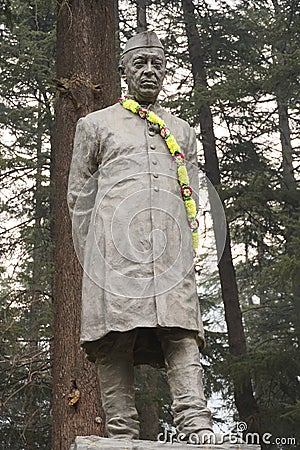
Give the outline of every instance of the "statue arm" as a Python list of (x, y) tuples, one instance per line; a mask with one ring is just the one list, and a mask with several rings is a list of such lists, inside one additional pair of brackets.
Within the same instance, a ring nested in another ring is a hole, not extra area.
[(74, 142), (73, 155), (70, 168), (68, 186), (67, 201), (72, 221), (74, 245), (80, 260), (83, 258), (85, 244), (97, 192), (98, 181), (98, 166), (97, 157), (98, 141), (95, 130), (94, 124), (90, 123), (87, 118), (83, 118), (78, 121), (75, 134)]

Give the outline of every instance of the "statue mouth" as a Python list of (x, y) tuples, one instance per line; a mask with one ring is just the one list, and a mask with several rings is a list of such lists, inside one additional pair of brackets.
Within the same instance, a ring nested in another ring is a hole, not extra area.
[(147, 87), (157, 87), (157, 83), (153, 80), (150, 80), (146, 79), (148, 80), (143, 80), (141, 81), (141, 85)]

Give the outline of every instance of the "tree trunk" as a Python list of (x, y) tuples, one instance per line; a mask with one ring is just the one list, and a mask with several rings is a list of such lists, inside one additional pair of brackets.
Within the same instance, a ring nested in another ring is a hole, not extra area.
[[(279, 124), (279, 131), (282, 155), (282, 185), (283, 197), (285, 204), (286, 224), (285, 228), (286, 252), (291, 259), (298, 259), (299, 247), (297, 244), (299, 231), (299, 211), (300, 211), (298, 187), (293, 164), (293, 157), (294, 151), (292, 145), (288, 105), (289, 103), (288, 93), (290, 90), (290, 80), (282, 77), (275, 87)], [(300, 275), (298, 266), (294, 263), (294, 267), (291, 273), (292, 287), (292, 297), (294, 313), (294, 322), (295, 334), (299, 346), (300, 342)], [(273, 59), (276, 66), (283, 67), (287, 64), (286, 57), (286, 53), (287, 43), (283, 38), (273, 44)], [(281, 7), (277, 0), (272, 0), (275, 18), (279, 23), (282, 19), (282, 14)]]
[(95, 0), (59, 0), (58, 5), (57, 28), (57, 82), (58, 96), (56, 106), (55, 156), (54, 169), (54, 200), (55, 222), (54, 228), (55, 246), (54, 303), (53, 400), (53, 450), (68, 450), (76, 435), (102, 435), (104, 427), (103, 414), (100, 401), (100, 394), (94, 366), (87, 361), (79, 345), (81, 305), (81, 284), (82, 270), (73, 249), (71, 223), (66, 201), (68, 175), (72, 152), (74, 133), (77, 120), (88, 113), (114, 103), (116, 90), (115, 77), (114, 12), (114, 4), (108, 0), (99, 1)]
[(119, 8), (119, 4), (118, 0), (114, 0), (114, 8), (115, 14), (114, 12), (115, 20), (115, 44), (116, 66), (116, 96), (118, 99), (121, 95), (121, 79), (118, 68), (121, 55), (121, 50), (120, 29), (120, 25)]
[(41, 115), (41, 96), (39, 92), (39, 99), (37, 117), (36, 144), (36, 172), (34, 198), (34, 212), (33, 249), (32, 255), (33, 259), (32, 266), (32, 276), (30, 288), (31, 290), (31, 301), (29, 317), (30, 329), (30, 348), (32, 352), (36, 352), (38, 348), (40, 322), (39, 324), (39, 307), (38, 303), (41, 296), (42, 289), (41, 282), (41, 266), (42, 234), (41, 220), (42, 218), (42, 185), (41, 181), (43, 164), (42, 145), (42, 129), (43, 127)]
[(140, 439), (151, 440), (156, 441), (159, 431), (159, 422), (158, 399), (157, 401), (158, 393), (158, 382), (159, 370), (147, 365), (137, 366), (135, 371), (137, 384), (140, 389), (137, 390), (136, 400), (140, 423)]
[[(292, 258), (297, 258), (299, 250), (297, 244), (299, 228), (296, 226), (299, 221), (299, 195), (297, 187), (297, 183), (294, 172), (293, 161), (293, 149), (291, 141), (291, 132), (289, 122), (288, 107), (281, 94), (277, 96), (277, 101), (279, 121), (279, 128), (282, 156), (282, 189), (285, 194), (285, 209), (287, 217), (287, 222), (285, 231), (286, 247), (287, 254)], [(300, 282), (299, 275), (296, 267), (292, 275), (292, 296), (294, 312), (294, 321), (295, 333), (299, 345), (300, 341)]]
[[(41, 181), (43, 164), (42, 145), (42, 131), (43, 125), (41, 111), (41, 96), (39, 92), (39, 99), (37, 109), (36, 150), (36, 170), (34, 194), (34, 217), (33, 240), (32, 263), (32, 277), (30, 281), (30, 293), (29, 326), (29, 345), (28, 366), (29, 376), (35, 378), (39, 372), (39, 339), (40, 321), (42, 292), (43, 290), (41, 282), (42, 248), (42, 227), (41, 223), (42, 215), (42, 194), (41, 190), (43, 189)], [(31, 432), (36, 424), (36, 415), (39, 408), (38, 389), (33, 385), (29, 385), (26, 396), (26, 419), (25, 430)]]
[[(247, 350), (240, 306), (235, 272), (232, 258), (229, 229), (227, 225), (227, 235), (224, 250), (218, 266), (225, 312), (225, 318), (227, 326), (230, 353), (235, 357), (239, 357), (246, 354)], [(185, 26), (188, 40), (188, 46), (193, 76), (195, 93), (200, 92), (207, 91), (207, 80), (205, 66), (205, 57), (203, 53), (202, 46), (196, 24), (193, 0), (182, 0)], [(205, 159), (205, 171), (207, 176), (214, 186), (220, 185), (220, 173), (215, 140), (212, 115), (209, 103), (204, 101), (203, 96), (198, 111), (198, 116), (201, 129), (203, 147)], [(240, 415), (240, 419), (246, 421), (248, 425), (248, 431), (258, 431), (259, 427), (258, 420), (258, 407), (254, 397), (251, 383), (251, 379), (248, 373), (233, 374), (234, 393), (236, 406)]]
[[(277, 102), (279, 122), (279, 129), (282, 153), (282, 189), (284, 193), (286, 221), (285, 233), (286, 245), (286, 251), (291, 259), (297, 258), (299, 249), (296, 243), (298, 239), (299, 228), (297, 224), (299, 221), (299, 194), (293, 166), (293, 150), (291, 140), (291, 132), (290, 128), (287, 101), (282, 93), (277, 92)], [(299, 268), (296, 263), (291, 274), (292, 284), (292, 297), (294, 313), (294, 321), (295, 335), (299, 345), (300, 341), (300, 279)]]
[(138, 34), (139, 33), (147, 30), (147, 25), (148, 27), (147, 20), (147, 14), (146, 10), (147, 6), (147, 0), (136, 0), (137, 10), (137, 26), (136, 30)]

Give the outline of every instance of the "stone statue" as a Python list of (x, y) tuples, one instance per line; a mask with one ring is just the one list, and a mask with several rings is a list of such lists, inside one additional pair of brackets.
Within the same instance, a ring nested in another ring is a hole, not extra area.
[[(186, 122), (172, 115), (160, 106), (157, 100), (164, 79), (166, 63), (163, 46), (154, 32), (148, 30), (129, 39), (120, 60), (120, 72), (128, 86), (128, 99), (134, 102), (127, 110), (124, 101), (99, 111), (94, 112), (79, 120), (76, 131), (73, 157), (69, 176), (68, 203), (72, 217), (75, 248), (84, 268), (82, 294), (81, 343), (91, 361), (95, 362), (98, 370), (103, 406), (106, 416), (106, 428), (109, 438), (139, 439), (139, 425), (134, 396), (134, 364), (165, 365), (172, 398), (172, 409), (177, 430), (187, 439), (193, 433), (199, 435), (200, 443), (204, 435), (213, 436), (211, 417), (203, 392), (199, 350), (205, 345), (194, 272), (192, 235), (181, 187), (178, 180), (178, 167), (166, 144), (166, 135), (171, 132), (184, 155), (190, 183), (193, 189), (193, 197), (197, 202), (198, 182), (195, 132)], [(161, 119), (159, 123), (144, 117), (149, 110)]]

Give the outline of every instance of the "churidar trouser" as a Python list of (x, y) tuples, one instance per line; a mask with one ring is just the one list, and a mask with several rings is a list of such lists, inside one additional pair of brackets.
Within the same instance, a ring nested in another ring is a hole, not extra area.
[[(174, 417), (174, 423), (178, 432), (183, 433), (187, 436), (205, 430), (212, 430), (211, 414), (207, 406), (203, 390), (202, 377), (199, 350), (196, 340), (196, 332), (177, 328), (157, 328), (156, 332), (160, 341), (163, 352), (172, 401), (172, 410)], [(96, 363), (98, 372), (102, 398), (102, 405), (106, 415), (106, 429), (108, 437), (115, 438), (139, 439), (139, 422), (135, 402), (133, 351), (138, 329), (126, 332), (111, 332), (100, 341)]]

